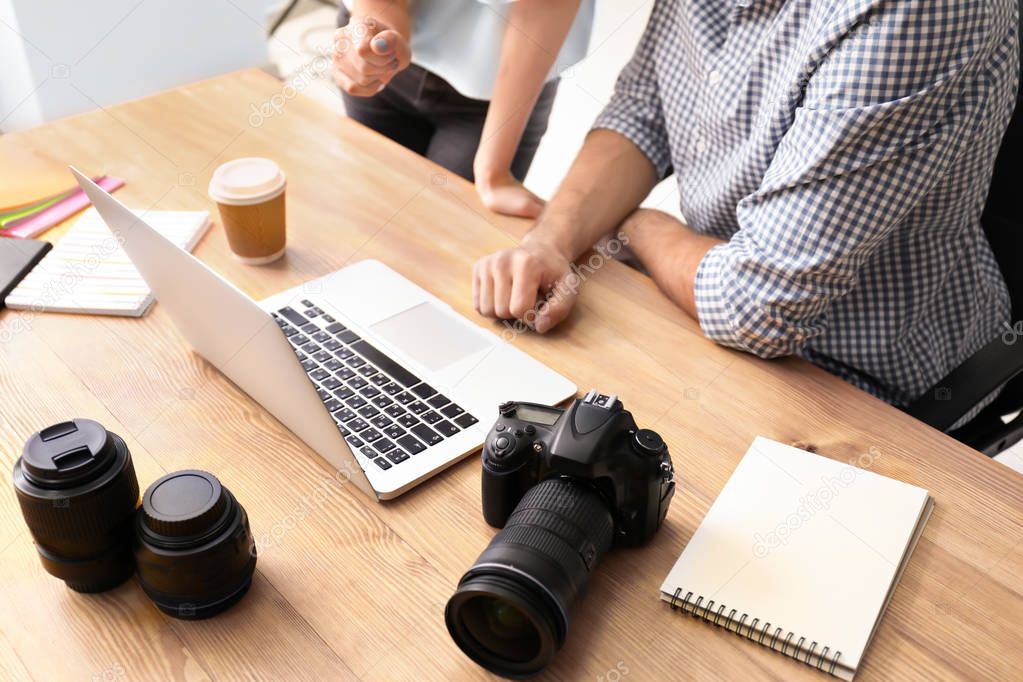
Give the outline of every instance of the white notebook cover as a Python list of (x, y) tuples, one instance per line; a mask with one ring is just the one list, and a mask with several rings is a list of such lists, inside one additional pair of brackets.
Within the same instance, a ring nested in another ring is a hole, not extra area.
[[(152, 292), (95, 209), (90, 207), (9, 295), (5, 304), (12, 309), (73, 313), (100, 314), (138, 317), (146, 312), (154, 300)], [(137, 215), (183, 250), (191, 251), (210, 226), (208, 211), (135, 211)]]
[(878, 451), (866, 452), (849, 465), (760, 437), (756, 438), (660, 588), (663, 600), (744, 636), (831, 674), (851, 681), (933, 505), (926, 490), (867, 471), (852, 464), (869, 465), (871, 458), (884, 456)]

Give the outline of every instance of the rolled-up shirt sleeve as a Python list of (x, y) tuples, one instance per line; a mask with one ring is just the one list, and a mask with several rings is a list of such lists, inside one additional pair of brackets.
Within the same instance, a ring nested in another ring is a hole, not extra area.
[[(988, 17), (973, 7), (954, 19), (958, 31), (934, 31), (933, 36), (906, 36), (917, 8), (881, 16), (840, 42), (809, 81), (803, 102), (786, 131), (758, 189), (741, 200), (735, 210), (739, 229), (729, 241), (711, 249), (698, 266), (694, 289), (698, 318), (705, 335), (714, 341), (768, 358), (798, 353), (808, 341), (828, 329), (830, 305), (854, 287), (865, 264), (919, 202), (934, 189), (962, 153), (961, 139), (971, 139), (983, 101), (964, 96), (984, 74), (977, 65), (988, 62), (994, 41)], [(919, 43), (944, 40), (940, 46)]]
[(662, 179), (670, 175), (672, 171), (670, 148), (657, 81), (655, 50), (660, 35), (668, 29), (663, 15), (668, 3), (658, 2), (653, 11), (644, 33), (633, 56), (618, 77), (611, 100), (598, 116), (592, 127), (613, 130), (630, 140), (649, 160), (655, 168), (658, 178)]

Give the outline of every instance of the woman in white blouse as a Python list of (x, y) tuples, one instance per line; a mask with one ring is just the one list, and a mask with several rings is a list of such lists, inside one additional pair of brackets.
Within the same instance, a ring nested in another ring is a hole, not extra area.
[(521, 185), (546, 127), (561, 71), (585, 57), (592, 22), (593, 0), (348, 0), (341, 7), (333, 59), (333, 76), (342, 90), (349, 116), (475, 183), (484, 205), (499, 213), (536, 218), (544, 202)]

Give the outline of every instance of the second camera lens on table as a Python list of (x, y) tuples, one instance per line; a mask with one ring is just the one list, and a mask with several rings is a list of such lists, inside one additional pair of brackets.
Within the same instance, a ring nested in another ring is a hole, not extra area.
[(256, 550), (247, 515), (232, 493), (211, 473), (195, 470), (184, 470), (165, 475), (153, 483), (145, 492), (142, 505), (137, 512), (135, 526), (137, 538), (135, 553), (140, 583), (147, 594), (162, 611), (177, 618), (196, 619), (213, 616), (237, 602), (249, 588), (256, 563)]

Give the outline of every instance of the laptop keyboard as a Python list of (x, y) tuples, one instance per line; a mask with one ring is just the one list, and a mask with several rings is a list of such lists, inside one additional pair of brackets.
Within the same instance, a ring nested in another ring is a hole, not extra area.
[(478, 422), (476, 418), (377, 349), (308, 300), (302, 300), (298, 310), (287, 305), (271, 315), (284, 333), (349, 445), (386, 471)]

